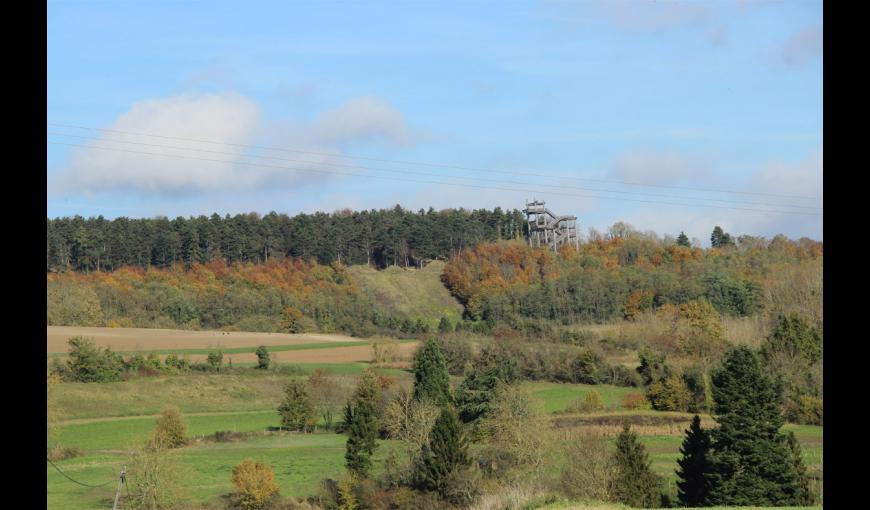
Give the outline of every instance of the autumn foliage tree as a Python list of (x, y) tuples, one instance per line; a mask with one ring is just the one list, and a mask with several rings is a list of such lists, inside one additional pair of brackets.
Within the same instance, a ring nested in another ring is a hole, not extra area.
[(274, 478), (274, 473), (270, 467), (261, 461), (255, 461), (247, 458), (234, 467), (232, 473), (232, 481), (236, 491), (236, 496), (239, 506), (246, 510), (260, 510), (266, 508), (269, 501), (279, 494), (279, 488)]

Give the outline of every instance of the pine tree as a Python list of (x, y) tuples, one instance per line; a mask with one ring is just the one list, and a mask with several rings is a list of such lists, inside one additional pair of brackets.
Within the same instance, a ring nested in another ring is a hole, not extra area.
[(449, 375), (446, 361), (439, 346), (431, 337), (415, 357), (414, 368), (415, 383), (414, 388), (414, 398), (418, 400), (428, 399), (439, 405), (443, 405), (452, 402), (449, 384)]
[(617, 500), (629, 506), (647, 508), (657, 507), (661, 503), (660, 480), (651, 470), (651, 462), (644, 446), (638, 439), (637, 434), (631, 431), (629, 425), (625, 424), (616, 441), (617, 450), (615, 454), (615, 459), (617, 466), (617, 475), (614, 489)]
[(723, 236), (725, 235), (723, 229), (719, 226), (715, 226), (715, 227), (711, 235), (711, 245), (714, 249), (718, 247), (722, 244)]
[(798, 492), (797, 496), (800, 505), (809, 506), (813, 505), (817, 502), (809, 486), (810, 479), (806, 471), (806, 466), (803, 462), (803, 454), (800, 445), (793, 432), (789, 431), (786, 436), (786, 442), (791, 453), (791, 461), (798, 476)]
[(691, 507), (705, 506), (709, 487), (707, 477), (711, 470), (711, 466), (708, 458), (711, 445), (711, 441), (709, 433), (701, 428), (699, 415), (695, 415), (689, 429), (686, 430), (686, 436), (680, 450), (682, 458), (678, 460), (679, 469), (677, 471), (677, 477), (681, 480), (677, 482), (679, 500), (682, 506)]
[(352, 398), (345, 407), (345, 422), (348, 428), (349, 436), (346, 446), (346, 453), (345, 457), (347, 469), (353, 473), (363, 478), (367, 477), (371, 466), (371, 457), (377, 445), (376, 441), (380, 425), (379, 413), (380, 391), (374, 372), (367, 370), (363, 375)]
[(711, 431), (712, 441), (709, 503), (715, 505), (732, 505), (785, 506), (802, 504), (803, 491), (798, 467), (803, 461), (795, 459), (786, 436), (779, 431), (784, 422), (780, 407), (782, 399), (781, 385), (768, 377), (757, 355), (749, 347), (741, 346), (727, 353), (721, 368), (714, 371), (712, 378), (716, 417), (719, 427)]
[(305, 431), (311, 424), (314, 413), (313, 405), (306, 391), (305, 385), (301, 381), (293, 380), (285, 388), (285, 398), (278, 410), (282, 418), (282, 426), (292, 430)]
[(681, 231), (680, 235), (678, 236), (676, 240), (676, 244), (680, 246), (688, 247), (692, 246), (690, 244), (689, 238), (685, 235), (685, 233)]
[(429, 437), (429, 443), (424, 446), (415, 471), (415, 479), (419, 488), (428, 491), (435, 491), (444, 496), (446, 495), (447, 483), (450, 476), (457, 468), (469, 465), (468, 444), (459, 419), (454, 410), (450, 408), (444, 408), (435, 423)]

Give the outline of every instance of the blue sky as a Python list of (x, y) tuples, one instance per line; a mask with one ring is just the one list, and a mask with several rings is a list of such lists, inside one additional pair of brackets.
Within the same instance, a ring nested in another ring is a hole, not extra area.
[(711, 228), (718, 224), (733, 234), (822, 238), (822, 24), (821, 1), (507, 1), (454, 2), (331, 2), (57, 1), (48, 3), (48, 123), (48, 159), (48, 216), (148, 217), (273, 211), (289, 213), (389, 207), (398, 203), (409, 208), (522, 208), (525, 199), (541, 198), (560, 214), (576, 214), (584, 231), (624, 220), (639, 229), (674, 235), (682, 231), (708, 245)]

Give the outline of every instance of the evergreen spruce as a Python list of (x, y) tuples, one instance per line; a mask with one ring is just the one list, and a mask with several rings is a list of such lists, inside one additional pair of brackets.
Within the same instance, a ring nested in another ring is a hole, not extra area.
[(802, 505), (805, 495), (799, 471), (803, 460), (796, 459), (785, 435), (779, 431), (784, 422), (780, 407), (782, 399), (780, 384), (767, 376), (758, 356), (749, 347), (741, 346), (726, 354), (722, 367), (714, 372), (712, 377), (716, 416), (719, 427), (711, 431), (713, 445), (710, 457), (712, 471), (708, 478), (710, 482), (708, 502), (713, 505), (734, 506), (779, 506)]
[(705, 506), (709, 489), (708, 475), (712, 469), (708, 458), (711, 446), (711, 441), (709, 433), (701, 428), (699, 415), (695, 415), (680, 449), (682, 456), (678, 461), (677, 477), (681, 480), (677, 482), (679, 500), (682, 506), (691, 507)]
[(661, 501), (660, 479), (651, 471), (651, 462), (644, 446), (638, 439), (637, 435), (626, 424), (617, 438), (615, 458), (617, 466), (617, 474), (614, 487), (616, 498), (620, 502), (633, 507), (651, 508), (660, 505)]
[(688, 247), (692, 246), (690, 244), (689, 238), (686, 236), (684, 232), (681, 232), (679, 236), (678, 236), (676, 240), (676, 244), (680, 246)]
[(278, 411), (282, 419), (282, 426), (291, 430), (304, 431), (310, 426), (315, 411), (313, 405), (306, 391), (305, 385), (301, 381), (293, 380), (285, 386), (285, 399), (279, 407)]
[(345, 420), (349, 433), (345, 457), (347, 469), (361, 478), (367, 477), (371, 466), (371, 458), (377, 445), (376, 441), (379, 429), (379, 414), (380, 392), (375, 373), (368, 369), (363, 375), (352, 398), (345, 407)]
[(429, 443), (423, 447), (415, 472), (415, 480), (418, 487), (423, 490), (436, 492), (446, 497), (449, 476), (458, 468), (469, 465), (468, 444), (462, 429), (462, 425), (455, 411), (450, 408), (444, 408), (435, 423), (429, 437)]
[(449, 375), (446, 361), (438, 345), (431, 337), (415, 357), (414, 366), (414, 375), (415, 379), (414, 390), (414, 398), (418, 400), (427, 399), (439, 405), (443, 405), (452, 402), (449, 384)]
[(789, 431), (786, 436), (786, 442), (791, 453), (791, 461), (798, 475), (798, 498), (800, 505), (809, 506), (816, 504), (816, 500), (810, 488), (810, 479), (807, 473), (806, 465), (803, 462), (803, 454), (799, 443), (793, 432)]

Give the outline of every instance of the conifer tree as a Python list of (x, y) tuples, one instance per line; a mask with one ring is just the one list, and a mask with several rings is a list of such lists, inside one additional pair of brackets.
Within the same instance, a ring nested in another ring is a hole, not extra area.
[(803, 462), (803, 454), (799, 443), (793, 432), (789, 431), (786, 435), (786, 442), (791, 453), (791, 461), (798, 476), (798, 492), (796, 496), (800, 505), (809, 506), (816, 504), (815, 498), (809, 487), (809, 477), (806, 471), (806, 466)]
[(617, 474), (614, 490), (618, 501), (633, 507), (651, 508), (659, 505), (661, 501), (660, 480), (651, 469), (651, 462), (644, 446), (638, 439), (637, 434), (631, 431), (629, 425), (625, 424), (616, 441), (617, 450), (615, 454), (615, 459), (617, 466)]
[(371, 457), (377, 445), (376, 441), (378, 433), (380, 419), (379, 415), (380, 389), (373, 371), (367, 370), (363, 375), (352, 398), (345, 407), (345, 420), (350, 434), (346, 446), (346, 465), (349, 471), (358, 476), (363, 478), (367, 477), (371, 464)]
[(708, 458), (711, 446), (711, 441), (709, 433), (701, 428), (699, 415), (695, 415), (689, 429), (686, 430), (686, 436), (680, 450), (682, 458), (678, 460), (679, 469), (677, 471), (677, 477), (681, 480), (677, 482), (679, 500), (682, 506), (691, 507), (705, 506), (709, 488), (707, 477), (711, 470), (711, 466)]
[(470, 459), (467, 451), (468, 445), (461, 423), (455, 411), (451, 408), (443, 408), (441, 414), (435, 423), (429, 437), (429, 443), (424, 446), (415, 470), (415, 479), (419, 488), (428, 491), (435, 491), (445, 497), (449, 477), (457, 468), (469, 465)]
[(293, 430), (304, 431), (313, 423), (314, 407), (306, 391), (305, 385), (301, 381), (293, 380), (285, 388), (285, 398), (281, 405), (278, 407), (278, 411), (282, 418), (282, 426)]
[(690, 244), (689, 238), (685, 235), (685, 233), (681, 231), (680, 235), (678, 236), (676, 240), (676, 244), (680, 246), (688, 247), (692, 246)]
[(714, 372), (712, 377), (716, 416), (719, 427), (711, 431), (713, 444), (710, 456), (712, 467), (708, 503), (715, 505), (742, 506), (747, 505), (770, 506), (801, 505), (804, 496), (799, 469), (802, 461), (795, 458), (785, 435), (779, 431), (784, 422), (780, 407), (782, 399), (780, 384), (769, 379), (756, 353), (744, 345), (728, 352), (721, 367)]
[(446, 361), (439, 346), (431, 337), (415, 357), (414, 368), (415, 383), (414, 388), (414, 398), (418, 400), (427, 399), (439, 405), (444, 405), (452, 401), (449, 384), (449, 375)]

